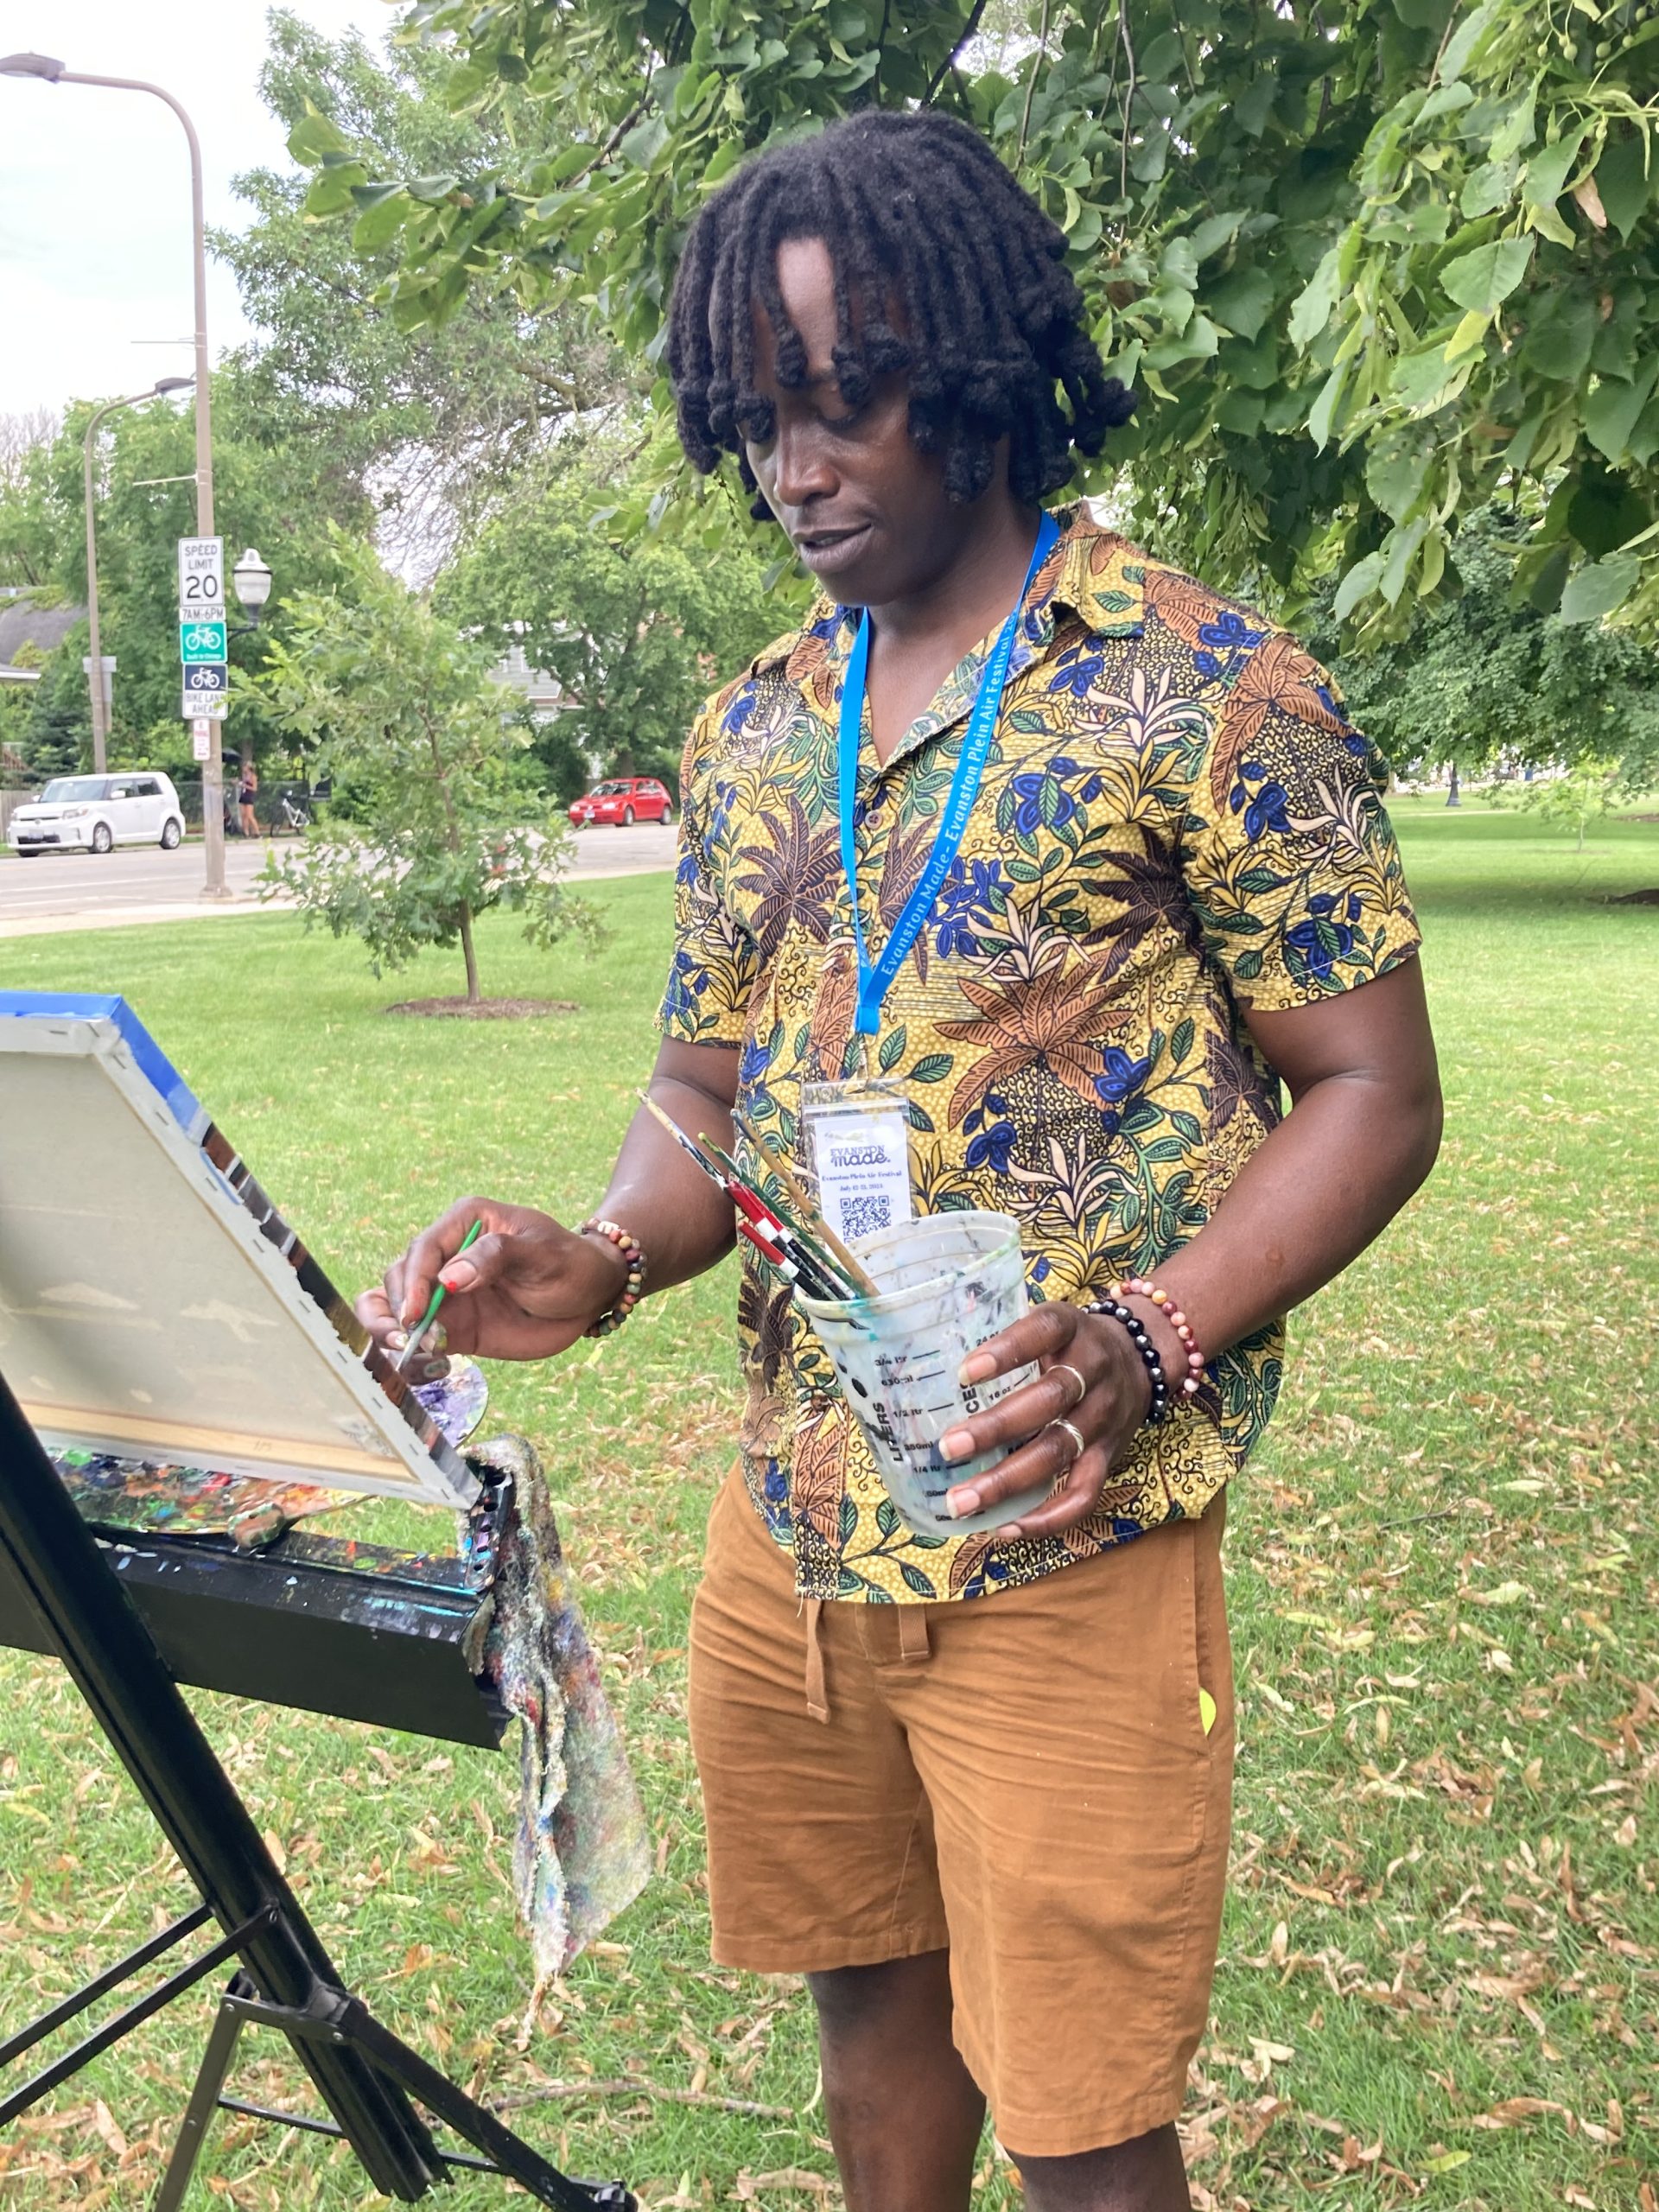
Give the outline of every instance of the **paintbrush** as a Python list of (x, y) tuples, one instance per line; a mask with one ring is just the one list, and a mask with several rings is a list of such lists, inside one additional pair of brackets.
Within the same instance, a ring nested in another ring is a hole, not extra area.
[(810, 1295), (844, 1301), (851, 1285), (841, 1280), (839, 1267), (796, 1223), (779, 1218), (778, 1210), (751, 1185), (733, 1160), (704, 1135), (695, 1142), (650, 1096), (641, 1090), (637, 1095), (648, 1111), (712, 1181), (715, 1182), (745, 1216), (749, 1227), (762, 1227), (773, 1250), (769, 1250), (753, 1234), (749, 1237), (772, 1265), (780, 1266), (773, 1249), (790, 1263), (792, 1281), (804, 1268), (804, 1287)]
[[(406, 1346), (396, 1362), (396, 1371), (401, 1376), (406, 1372), (416, 1357), (426, 1332), (434, 1320), (448, 1293), (440, 1279), (426, 1312), (417, 1328), (411, 1332)], [(467, 1249), (481, 1233), (483, 1224), (480, 1219), (474, 1224), (454, 1256), (458, 1256)]]
[[(730, 1189), (741, 1205), (744, 1194), (772, 1220), (774, 1233), (788, 1239), (810, 1259), (814, 1271), (836, 1284), (830, 1295), (842, 1300), (859, 1294), (841, 1262), (817, 1239), (816, 1230), (805, 1228), (788, 1215), (781, 1206), (761, 1192), (734, 1159), (703, 1132), (699, 1132), (699, 1142), (728, 1172)], [(817, 1229), (823, 1226), (809, 1205), (807, 1210)]]
[(770, 1173), (776, 1176), (797, 1209), (811, 1224), (811, 1233), (821, 1241), (840, 1272), (865, 1296), (880, 1295), (880, 1287), (825, 1219), (790, 1170), (748, 1116), (739, 1109), (734, 1117)]
[(653, 1117), (710, 1179), (715, 1181), (724, 1190), (728, 1189), (728, 1179), (724, 1170), (718, 1166), (703, 1148), (691, 1139), (646, 1092), (639, 1090), (637, 1094), (641, 1103)]

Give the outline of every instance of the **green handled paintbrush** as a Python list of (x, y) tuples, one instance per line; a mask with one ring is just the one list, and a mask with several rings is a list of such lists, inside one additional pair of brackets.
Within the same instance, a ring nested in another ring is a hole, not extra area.
[[(436, 1316), (448, 1292), (440, 1279), (435, 1287), (426, 1312), (418, 1326), (410, 1334), (406, 1346), (396, 1362), (396, 1371), (401, 1376), (407, 1372), (419, 1349), (422, 1339)], [(484, 1225), (480, 1219), (474, 1224), (454, 1256), (458, 1256), (467, 1250), (481, 1233)]]

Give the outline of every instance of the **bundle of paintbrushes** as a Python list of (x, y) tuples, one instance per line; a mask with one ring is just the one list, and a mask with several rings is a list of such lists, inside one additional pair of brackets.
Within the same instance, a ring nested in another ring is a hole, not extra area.
[(726, 1192), (737, 1211), (737, 1229), (781, 1278), (814, 1299), (843, 1302), (877, 1294), (878, 1286), (842, 1239), (831, 1230), (799, 1183), (747, 1117), (739, 1111), (734, 1118), (769, 1175), (783, 1189), (787, 1203), (768, 1195), (728, 1154), (703, 1134), (691, 1139), (654, 1100), (642, 1091), (639, 1095), (647, 1109), (710, 1179)]

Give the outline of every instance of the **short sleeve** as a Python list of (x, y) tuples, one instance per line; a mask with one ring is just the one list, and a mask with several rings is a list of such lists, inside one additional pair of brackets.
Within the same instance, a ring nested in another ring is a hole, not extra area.
[(1306, 1004), (1370, 981), (1416, 953), (1421, 937), (1406, 889), (1398, 847), (1382, 799), (1389, 771), (1378, 751), (1350, 721), (1334, 683), (1318, 664), (1283, 632), (1269, 632), (1226, 695), (1189, 798), (1183, 841), (1184, 875), (1207, 954), (1226, 974), (1241, 999), (1268, 1012)]
[(715, 854), (715, 831), (721, 807), (707, 748), (716, 718), (706, 709), (693, 729), (682, 768), (680, 827), (676, 874), (674, 948), (666, 988), (658, 1018), (659, 1029), (671, 1041), (736, 1046), (743, 1043), (758, 964), (753, 943), (734, 921), (720, 893)]

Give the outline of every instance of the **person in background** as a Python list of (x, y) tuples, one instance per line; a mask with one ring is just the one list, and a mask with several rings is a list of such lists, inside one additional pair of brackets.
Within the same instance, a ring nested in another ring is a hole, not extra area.
[[(898, 1518), (825, 1357), (785, 1290), (746, 1246), (734, 1332), (748, 1393), (737, 1466), (716, 1498), (690, 1635), (690, 1720), (706, 1810), (715, 1956), (728, 1967), (804, 1976), (817, 2012), (825, 2107), (849, 2212), (966, 2212), (987, 2107), (1034, 2212), (1175, 2212), (1190, 2202), (1175, 2123), (1209, 2005), (1226, 1870), (1233, 1753), (1232, 1679), (1219, 1564), (1226, 1487), (1267, 1423), (1281, 1380), (1285, 1316), (1370, 1245), (1430, 1169), (1441, 1112), (1413, 915), (1381, 795), (1385, 773), (1322, 670), (1274, 624), (1050, 500), (1131, 411), (1090, 340), (1059, 232), (967, 125), (926, 112), (864, 114), (760, 155), (704, 201), (677, 273), (667, 350), (686, 452), (706, 472), (728, 458), (822, 588), (808, 615), (710, 701), (684, 762), (675, 941), (650, 1092), (674, 1121), (758, 1164), (733, 1109), (803, 1167), (805, 1088), (878, 1078), (901, 1107), (915, 1211), (979, 1207), (1019, 1221), (1033, 1310), (964, 1365), (969, 1383), (1037, 1361), (1040, 1374), (943, 1440), (945, 1459), (1007, 1455), (950, 1497), (958, 1516), (1004, 1512), (987, 1531), (921, 1540)], [(622, 1324), (640, 1297), (715, 1266), (734, 1247), (732, 1206), (642, 1112), (591, 1219), (574, 1230), (530, 1207), (469, 1197), (417, 1237), (358, 1310), (377, 1341), (396, 1349), (442, 1278), (454, 1350), (539, 1360)]]
[(238, 791), (238, 817), (241, 835), (256, 839), (259, 834), (255, 806), (258, 787), (258, 775), (251, 758), (245, 758), (241, 769)]

